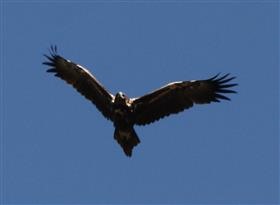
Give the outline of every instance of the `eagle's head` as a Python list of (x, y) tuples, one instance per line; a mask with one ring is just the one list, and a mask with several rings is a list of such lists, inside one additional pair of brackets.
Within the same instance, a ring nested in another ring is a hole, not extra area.
[(115, 103), (126, 104), (129, 100), (129, 99), (124, 93), (120, 92), (118, 92), (115, 97)]

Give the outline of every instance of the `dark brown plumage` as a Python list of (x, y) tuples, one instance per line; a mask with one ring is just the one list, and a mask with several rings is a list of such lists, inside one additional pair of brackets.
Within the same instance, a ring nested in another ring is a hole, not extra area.
[(145, 125), (156, 121), (171, 114), (175, 114), (191, 107), (195, 104), (205, 104), (213, 102), (220, 102), (220, 100), (231, 100), (223, 94), (236, 93), (236, 91), (229, 89), (237, 85), (236, 83), (228, 83), (236, 77), (229, 77), (229, 73), (220, 77), (217, 75), (206, 80), (182, 81), (170, 83), (150, 93), (138, 98), (129, 98), (124, 94), (120, 92), (115, 95), (109, 93), (101, 83), (85, 68), (75, 63), (65, 59), (57, 54), (57, 48), (52, 46), (50, 56), (44, 55), (49, 60), (42, 63), (51, 67), (46, 71), (53, 73), (58, 77), (70, 84), (79, 92), (92, 102), (105, 117), (113, 122), (115, 127), (114, 138), (121, 146), (127, 156), (132, 156), (133, 147), (137, 145), (140, 141), (133, 127), (135, 125)]

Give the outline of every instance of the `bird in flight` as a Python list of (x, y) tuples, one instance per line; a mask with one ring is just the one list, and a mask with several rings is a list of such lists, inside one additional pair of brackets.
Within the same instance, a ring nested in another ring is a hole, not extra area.
[(114, 138), (120, 145), (127, 156), (131, 157), (133, 148), (141, 142), (134, 129), (134, 125), (147, 125), (171, 114), (175, 114), (190, 108), (195, 104), (208, 104), (212, 102), (220, 102), (220, 100), (231, 100), (223, 94), (236, 93), (236, 91), (229, 89), (237, 85), (236, 83), (229, 83), (236, 77), (231, 77), (227, 74), (222, 76), (218, 74), (211, 78), (204, 80), (181, 81), (173, 82), (140, 97), (134, 98), (130, 98), (120, 91), (115, 95), (111, 94), (86, 68), (62, 57), (58, 55), (56, 46), (51, 46), (50, 55), (44, 55), (48, 60), (42, 63), (51, 67), (46, 71), (54, 74), (55, 76), (60, 78), (70, 84), (86, 98), (92, 102), (103, 115), (104, 117), (113, 122), (115, 129), (114, 134)]

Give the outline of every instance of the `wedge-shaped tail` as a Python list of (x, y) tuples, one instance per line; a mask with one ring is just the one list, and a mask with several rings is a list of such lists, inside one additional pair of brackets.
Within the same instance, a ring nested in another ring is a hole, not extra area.
[(124, 129), (118, 128), (116, 128), (114, 134), (114, 139), (119, 143), (123, 150), (125, 154), (129, 157), (133, 156), (132, 155), (132, 151), (135, 146), (140, 143), (140, 141), (133, 127)]

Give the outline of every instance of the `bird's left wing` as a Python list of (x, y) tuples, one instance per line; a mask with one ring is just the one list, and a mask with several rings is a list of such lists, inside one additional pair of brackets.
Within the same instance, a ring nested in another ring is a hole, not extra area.
[(57, 54), (57, 48), (52, 46), (51, 48), (51, 52), (50, 56), (46, 55), (44, 56), (49, 60), (42, 63), (51, 67), (47, 72), (55, 73), (55, 76), (60, 78), (64, 80), (71, 85), (79, 92), (94, 104), (104, 116), (108, 119), (112, 120), (112, 105), (114, 98), (114, 96), (106, 90), (102, 84), (85, 68), (75, 63), (65, 59)]
[(230, 84), (227, 83), (236, 77), (228, 77), (229, 73), (219, 78), (218, 75), (206, 80), (188, 81), (184, 81), (171, 83), (155, 91), (143, 96), (138, 98), (132, 99), (131, 105), (134, 111), (134, 123), (139, 125), (143, 125), (151, 123), (171, 114), (177, 113), (182, 111), (191, 107), (195, 104), (204, 104), (214, 102), (220, 102), (220, 99), (225, 100), (229, 100), (231, 99), (221, 94), (226, 93), (235, 93), (235, 91), (228, 89), (237, 85), (236, 83)]

